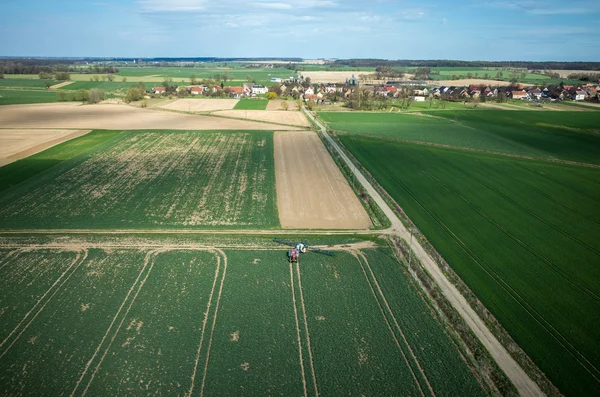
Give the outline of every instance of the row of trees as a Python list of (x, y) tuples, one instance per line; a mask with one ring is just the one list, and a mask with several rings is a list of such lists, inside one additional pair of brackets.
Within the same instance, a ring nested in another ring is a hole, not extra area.
[(85, 103), (96, 104), (105, 99), (105, 94), (103, 90), (94, 88), (90, 90), (85, 90), (83, 89), (71, 92), (69, 92), (62, 90), (57, 90), (57, 96), (60, 101), (77, 101)]
[(40, 72), (39, 74), (39, 78), (41, 79), (48, 80), (52, 80), (65, 81), (70, 80), (70, 74), (67, 72), (54, 72), (56, 73), (48, 72)]

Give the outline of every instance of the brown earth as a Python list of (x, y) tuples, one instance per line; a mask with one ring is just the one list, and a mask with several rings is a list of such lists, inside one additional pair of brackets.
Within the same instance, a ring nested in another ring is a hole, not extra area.
[(44, 129), (39, 130), (23, 129), (0, 129), (0, 166), (2, 166), (42, 151), (48, 148), (63, 142), (83, 135), (91, 131), (89, 130), (66, 130)]
[[(268, 103), (266, 110), (272, 111), (279, 110), (290, 110), (288, 111), (298, 110), (298, 106), (296, 102), (294, 101), (274, 100), (270, 100)], [(288, 109), (283, 109), (283, 105), (284, 101), (288, 105)]]
[[(75, 103), (53, 103), (49, 104), (19, 105), (6, 105), (0, 107), (0, 125), (4, 128), (49, 128), (60, 129), (67, 128), (90, 129), (111, 129), (115, 130), (138, 129), (200, 130), (275, 130), (274, 126), (270, 124), (250, 121), (227, 119), (207, 116), (193, 115), (157, 110), (137, 108), (131, 106), (111, 104), (87, 105), (82, 105)], [(283, 130), (292, 130), (296, 127), (277, 126), (276, 129)]]
[(238, 101), (237, 99), (180, 99), (161, 106), (161, 108), (172, 110), (196, 112), (201, 112), (219, 110), (228, 110), (234, 108)]
[(61, 88), (63, 87), (71, 84), (75, 82), (73, 81), (64, 81), (66, 82), (59, 83), (49, 87), (51, 89), (56, 89)]
[(292, 111), (284, 112), (280, 111), (258, 110), (228, 110), (224, 111), (218, 111), (211, 113), (215, 115), (236, 118), (276, 123), (294, 125), (304, 127), (309, 127), (310, 125), (303, 113), (296, 111)]
[(579, 73), (586, 74), (599, 74), (600, 72), (600, 71), (580, 70), (552, 70), (552, 72), (557, 73), (559, 74), (561, 78), (566, 78), (571, 74)]
[(313, 131), (305, 131), (283, 132), (277, 131), (274, 136), (276, 183), (277, 199), (281, 226), (285, 228), (334, 229), (367, 229), (371, 224), (369, 217), (319, 138)]

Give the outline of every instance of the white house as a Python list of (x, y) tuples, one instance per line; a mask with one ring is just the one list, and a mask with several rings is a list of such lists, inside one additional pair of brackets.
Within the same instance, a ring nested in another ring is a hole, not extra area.
[(268, 93), (268, 88), (263, 85), (255, 85), (253, 86), (252, 87), (252, 94), (258, 95), (259, 94), (264, 94)]
[(585, 100), (586, 96), (586, 95), (585, 91), (582, 91), (578, 90), (573, 94), (572, 99), (576, 101), (581, 101)]
[(312, 95), (314, 94), (314, 90), (313, 87), (309, 86), (305, 91), (304, 94), (307, 95)]

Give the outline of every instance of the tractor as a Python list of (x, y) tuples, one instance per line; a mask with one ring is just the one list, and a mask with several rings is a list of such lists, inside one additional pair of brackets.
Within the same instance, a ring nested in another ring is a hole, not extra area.
[(302, 242), (295, 242), (288, 240), (283, 240), (275, 238), (272, 240), (277, 243), (293, 247), (288, 250), (287, 256), (290, 263), (298, 263), (299, 258), (300, 254), (303, 254), (309, 251), (318, 253), (330, 256), (334, 256), (334, 252), (324, 250), (317, 248), (309, 247), (308, 243), (304, 241)]

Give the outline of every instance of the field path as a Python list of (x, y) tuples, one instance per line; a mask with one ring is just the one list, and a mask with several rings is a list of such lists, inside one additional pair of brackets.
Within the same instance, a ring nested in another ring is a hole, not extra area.
[(318, 125), (327, 140), (351, 169), (360, 183), (379, 206), (391, 222), (391, 233), (398, 235), (406, 241), (411, 241), (411, 248), (413, 252), (436, 283), (445, 297), (467, 324), (517, 389), (521, 396), (541, 396), (545, 395), (538, 386), (526, 373), (487, 327), (484, 322), (477, 314), (458, 290), (447, 278), (433, 259), (416, 239), (412, 239), (409, 232), (386, 202), (372, 185), (354, 165), (338, 144), (329, 136), (325, 127), (309, 112), (303, 109), (307, 116)]

